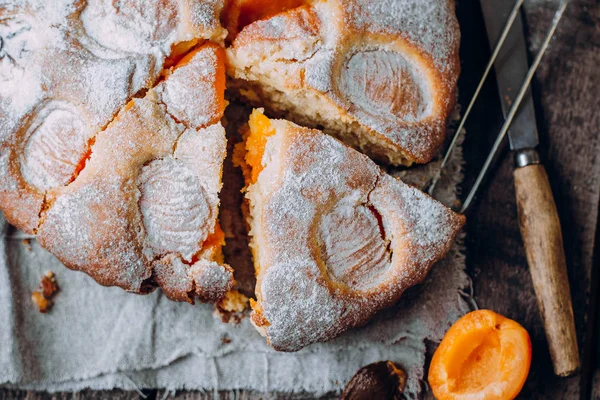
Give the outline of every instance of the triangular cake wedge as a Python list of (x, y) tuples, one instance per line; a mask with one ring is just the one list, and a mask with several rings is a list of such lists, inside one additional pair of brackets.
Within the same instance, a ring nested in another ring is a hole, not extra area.
[[(393, 165), (429, 162), (434, 157), (445, 138), (447, 121), (454, 108), (459, 67), (458, 53), (460, 34), (455, 12), (454, 0), (352, 0), (294, 1), (272, 2), (273, 6), (263, 7), (264, 0), (237, 0), (230, 6), (228, 26), (241, 30), (227, 50), (229, 83), (227, 88), (259, 107), (265, 107), (273, 114), (281, 115), (305, 126), (318, 127), (373, 158)], [(240, 13), (245, 12), (245, 18), (236, 18), (236, 6)]]
[(407, 288), (423, 280), (432, 265), (446, 254), (466, 219), (420, 191), (385, 173), (370, 159), (333, 138), (318, 131), (301, 127), (284, 120), (270, 120), (255, 109), (249, 121), (249, 132), (246, 136), (244, 158), (251, 242), (257, 276), (256, 301), (253, 305), (252, 321), (276, 350), (296, 351), (312, 343), (329, 340), (347, 329), (365, 324), (378, 310), (393, 305)]
[(233, 286), (232, 268), (223, 265), (221, 250), (224, 240), (218, 221), (219, 192), (221, 188), (222, 165), (226, 154), (226, 141), (224, 129), (219, 122), (223, 114), (225, 81), (223, 49), (213, 44), (207, 44), (192, 51), (165, 74), (166, 78), (142, 97), (134, 99), (124, 107), (106, 129), (98, 134), (90, 150), (91, 154), (74, 181), (68, 186), (48, 191), (37, 237), (41, 245), (53, 253), (68, 267), (86, 272), (103, 285), (116, 285), (133, 292), (148, 292), (158, 285), (173, 300), (192, 302), (194, 298), (206, 301), (217, 301)]

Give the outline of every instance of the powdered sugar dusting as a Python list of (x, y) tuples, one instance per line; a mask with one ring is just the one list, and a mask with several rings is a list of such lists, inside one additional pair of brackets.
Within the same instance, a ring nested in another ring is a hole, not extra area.
[(217, 195), (220, 191), (222, 185), (221, 181), (223, 165), (222, 161), (226, 158), (226, 142), (225, 131), (221, 123), (217, 123), (208, 127), (197, 130), (187, 129), (181, 136), (176, 144), (176, 148), (174, 152), (174, 157), (181, 161), (191, 169), (198, 178), (203, 187), (210, 204), (218, 204), (219, 200)]
[(391, 255), (388, 248), (389, 242), (386, 238), (385, 232), (380, 226), (374, 211), (368, 205), (349, 197), (338, 203), (331, 212), (322, 216), (319, 226), (318, 244), (321, 251), (321, 257), (332, 279), (358, 291), (366, 290), (380, 283), (381, 278), (385, 277), (387, 270), (391, 265), (390, 261)]
[(194, 280), (190, 279), (189, 272), (190, 266), (182, 261), (181, 258), (174, 254), (169, 254), (159, 259), (152, 264), (153, 270), (153, 275), (156, 282), (170, 299), (177, 301), (184, 301), (191, 302), (190, 295), (194, 287)]
[(184, 29), (179, 29), (181, 37), (180, 40), (189, 40), (195, 37), (201, 36), (214, 42), (221, 43), (227, 34), (226, 30), (220, 25), (220, 17), (225, 4), (225, 0), (204, 0), (200, 1), (194, 0), (179, 1), (180, 7), (179, 11), (185, 23), (183, 25)]
[[(0, 109), (5, 111), (7, 119), (23, 115), (32, 109), (36, 103), (42, 99), (44, 79), (40, 62), (40, 54), (46, 53), (48, 49), (64, 50), (64, 29), (52, 28), (52, 24), (59, 26), (66, 26), (66, 15), (73, 9), (62, 2), (57, 2), (57, 8), (50, 11), (40, 2), (28, 2), (24, 1), (0, 4)], [(43, 20), (38, 17), (38, 13), (45, 13), (47, 17)], [(9, 132), (0, 132), (0, 138)]]
[(81, 20), (86, 33), (101, 46), (114, 50), (130, 53), (146, 54), (152, 52), (156, 46), (160, 47), (166, 43), (175, 41), (172, 35), (176, 35), (178, 12), (177, 1), (164, 0), (158, 1), (135, 0), (119, 1), (109, 1), (95, 0), (89, 2), (81, 14)]
[(195, 53), (192, 59), (186, 64), (184, 69), (178, 68), (170, 75), (168, 80), (160, 84), (157, 91), (161, 96), (171, 115), (188, 126), (198, 128), (217, 123), (223, 114), (224, 106), (225, 74), (223, 66), (222, 50), (216, 46), (205, 46)]
[(254, 35), (259, 35), (261, 39), (269, 42), (269, 51), (274, 60), (303, 61), (311, 57), (321, 45), (320, 40), (320, 20), (312, 8), (301, 7), (290, 11), (288, 14), (276, 15), (266, 20), (257, 22), (249, 26), (244, 34), (241, 38), (242, 42), (244, 38), (252, 39)]
[(430, 55), (439, 68), (444, 70), (450, 66), (446, 61), (451, 58), (458, 40), (458, 28), (455, 16), (454, 0), (437, 0), (433, 1), (415, 0), (354, 0), (348, 3), (346, 18), (354, 23), (358, 28), (379, 33), (396, 34), (400, 33), (412, 43)]
[(233, 272), (230, 267), (224, 265), (220, 265), (213, 261), (205, 259), (201, 259), (191, 265), (185, 263), (173, 253), (153, 262), (154, 274), (156, 281), (170, 299), (177, 301), (193, 302), (195, 296), (204, 301), (209, 301), (213, 302), (222, 298), (233, 286)]
[(383, 175), (379, 184), (372, 193), (370, 198), (374, 206), (384, 215), (394, 215), (391, 219), (383, 220), (387, 231), (392, 232), (392, 241), (397, 240), (394, 236), (401, 232), (401, 241), (411, 245), (398, 247), (394, 251), (397, 256), (404, 259), (404, 266), (401, 270), (403, 274), (408, 273), (411, 285), (422, 280), (430, 269), (431, 265), (447, 252), (453, 238), (464, 222), (464, 216), (455, 213), (414, 187), (402, 184), (399, 180), (388, 175)]
[[(280, 350), (293, 351), (315, 342), (330, 339), (348, 328), (363, 324), (378, 310), (396, 302), (404, 290), (422, 279), (433, 263), (444, 255), (463, 222), (463, 218), (424, 194), (383, 173), (370, 159), (322, 133), (299, 127), (288, 122), (272, 121), (277, 133), (268, 139), (264, 160), (266, 164), (256, 184), (249, 186), (247, 195), (251, 208), (251, 234), (258, 269), (257, 297), (262, 315), (255, 314), (254, 320), (266, 333), (271, 345)], [(261, 317), (269, 322), (261, 325)], [(277, 150), (269, 147), (279, 145)]]
[(139, 221), (130, 212), (131, 204), (136, 198), (136, 190), (130, 185), (124, 185), (118, 176), (94, 179), (86, 185), (59, 196), (46, 216), (46, 221), (39, 230), (38, 239), (40, 244), (53, 253), (69, 268), (86, 272), (101, 284), (120, 286), (131, 291), (139, 291), (144, 280), (150, 277), (151, 269), (141, 252), (136, 229), (131, 229), (139, 225)]
[(375, 116), (390, 119), (398, 118), (399, 121), (416, 122), (429, 115), (432, 109), (428, 83), (418, 72), (419, 66), (403, 57), (401, 53), (377, 50), (372, 51), (363, 51), (355, 53), (349, 58), (341, 72), (339, 88), (341, 95), (346, 97), (356, 107)]
[(215, 301), (223, 297), (227, 291), (231, 289), (233, 285), (233, 271), (227, 266), (220, 265), (213, 261), (202, 259), (191, 266), (189, 273), (193, 278), (196, 283), (195, 291), (197, 296), (205, 301)]

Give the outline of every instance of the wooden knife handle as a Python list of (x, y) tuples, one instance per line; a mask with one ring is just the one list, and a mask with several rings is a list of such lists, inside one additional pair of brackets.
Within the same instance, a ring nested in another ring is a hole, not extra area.
[(546, 171), (542, 165), (536, 164), (515, 169), (514, 176), (520, 228), (535, 291), (549, 346), (555, 374), (561, 376), (572, 375), (580, 366), (575, 326), (560, 223), (555, 203)]

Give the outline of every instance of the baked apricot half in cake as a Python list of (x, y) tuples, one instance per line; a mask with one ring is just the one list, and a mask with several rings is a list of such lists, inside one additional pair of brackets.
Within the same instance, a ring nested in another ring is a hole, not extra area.
[(251, 303), (253, 310), (252, 321), (277, 350), (294, 351), (312, 343), (331, 339), (347, 329), (366, 323), (375, 312), (396, 302), (405, 289), (421, 281), (433, 264), (445, 254), (465, 219), (421, 192), (386, 174), (370, 159), (333, 138), (318, 131), (300, 127), (287, 121), (269, 119), (256, 109), (250, 117), (243, 147), (246, 151), (243, 161), (246, 167), (249, 232), (257, 277), (256, 300)]

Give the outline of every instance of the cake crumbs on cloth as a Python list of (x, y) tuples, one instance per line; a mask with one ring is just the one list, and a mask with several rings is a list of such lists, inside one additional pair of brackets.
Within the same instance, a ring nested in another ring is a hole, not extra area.
[(235, 325), (239, 324), (245, 316), (245, 311), (249, 309), (249, 298), (244, 295), (237, 290), (233, 289), (226, 293), (224, 297), (215, 304), (213, 315), (218, 318), (220, 318), (223, 323), (229, 323)]
[(24, 239), (23, 238), (22, 243), (25, 247), (27, 251), (31, 251), (32, 249), (30, 241), (30, 239)]
[(42, 277), (38, 289), (32, 292), (32, 300), (37, 307), (40, 313), (48, 313), (51, 309), (54, 303), (53, 298), (56, 293), (59, 289), (57, 283), (55, 275), (52, 271), (47, 271)]

